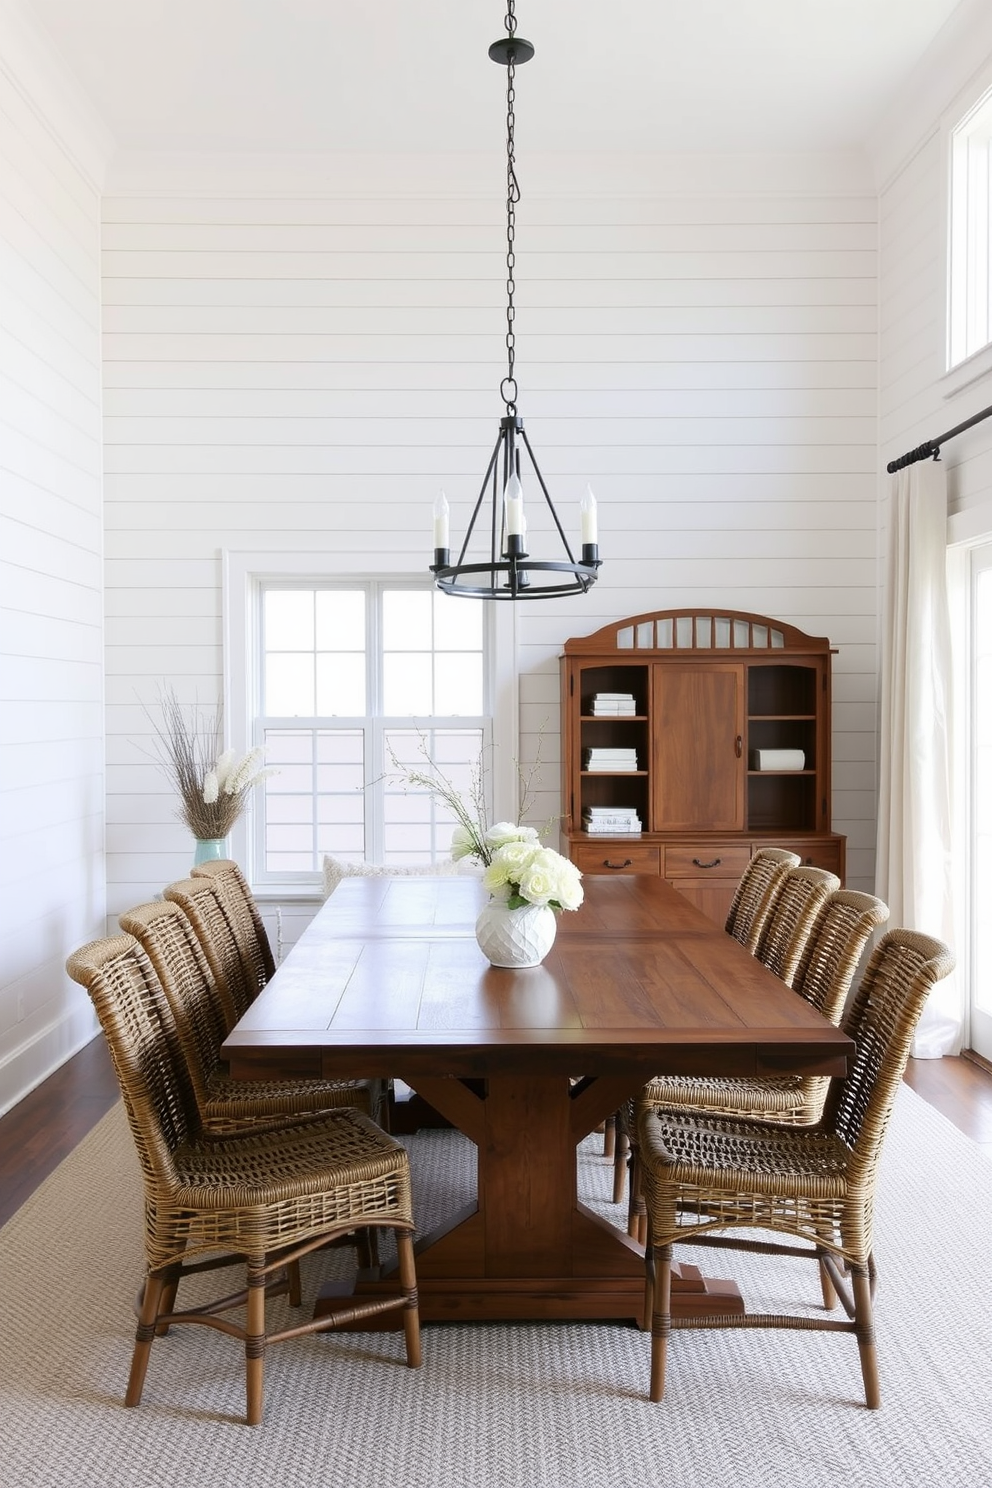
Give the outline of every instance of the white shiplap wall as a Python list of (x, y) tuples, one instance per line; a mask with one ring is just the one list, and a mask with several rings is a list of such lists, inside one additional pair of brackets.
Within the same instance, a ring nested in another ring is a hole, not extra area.
[[(925, 60), (919, 79), (910, 79), (901, 111), (897, 107), (878, 141), (877, 158), (882, 182), (880, 198), (880, 465), (942, 434), (992, 404), (992, 371), (975, 377), (973, 364), (948, 375), (945, 371), (946, 239), (947, 228), (946, 125), (962, 116), (992, 80), (992, 15), (987, 8), (964, 7), (955, 28)], [(941, 457), (948, 473), (949, 515), (954, 518), (992, 507), (992, 420), (987, 420), (944, 446)], [(880, 518), (885, 525), (886, 500), (883, 495)], [(929, 107), (921, 112), (921, 97)]]
[(5, 1110), (91, 1036), (96, 1028), (88, 998), (64, 973), (65, 957), (79, 944), (105, 932), (100, 311), (99, 132), (83, 110), (71, 112), (72, 88), (44, 48), (0, 5), (0, 389), (0, 956), (0, 1111)]
[[(419, 573), (427, 562), (431, 502), (443, 484), (457, 533), (475, 497), (502, 408), (502, 223), (496, 164), (491, 197), (461, 188), (423, 200), (385, 189), (266, 190), (125, 189), (104, 200), (109, 906), (118, 910), (188, 869), (189, 844), (148, 751), (149, 722), (142, 708), (163, 678), (187, 700), (212, 701), (222, 688), (220, 550), (305, 551), (330, 564), (342, 552), (374, 571), (385, 554)], [(851, 883), (871, 886), (874, 811), (876, 307), (876, 198), (856, 160), (823, 174), (815, 162), (772, 163), (710, 183), (682, 160), (635, 191), (627, 161), (623, 196), (615, 194), (532, 186), (518, 212), (518, 371), (521, 413), (561, 513), (577, 532), (579, 497), (590, 480), (601, 500), (602, 579), (587, 599), (520, 606), (521, 759), (526, 763), (545, 724), (542, 811), (558, 812), (557, 656), (563, 641), (623, 614), (692, 602), (768, 612), (836, 643), (835, 826), (848, 833)], [(533, 550), (544, 526), (531, 509)]]

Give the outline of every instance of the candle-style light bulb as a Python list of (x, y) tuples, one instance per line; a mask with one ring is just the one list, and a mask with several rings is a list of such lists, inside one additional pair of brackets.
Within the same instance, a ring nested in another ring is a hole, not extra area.
[(582, 497), (580, 503), (581, 541), (583, 545), (598, 543), (598, 528), (597, 501), (591, 487), (587, 485), (586, 491)]
[(504, 504), (507, 536), (524, 537), (523, 489), (518, 474), (512, 473), (507, 480), (504, 489)]
[(435, 499), (433, 512), (434, 549), (449, 549), (449, 504), (443, 489)]

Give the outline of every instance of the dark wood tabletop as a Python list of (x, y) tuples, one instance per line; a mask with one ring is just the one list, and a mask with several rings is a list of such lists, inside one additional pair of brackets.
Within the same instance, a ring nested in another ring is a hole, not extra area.
[(261, 1077), (278, 1067), (326, 1075), (399, 1076), (413, 1084), (415, 1075), (482, 1075), (501, 1069), (540, 1073), (587, 1071), (637, 1073), (751, 1074), (790, 1071), (842, 1074), (851, 1043), (729, 936), (660, 878), (585, 877), (586, 900), (578, 912), (559, 915), (556, 943), (541, 967), (513, 971), (490, 966), (475, 943), (473, 925), (486, 896), (473, 878), (356, 878), (344, 880), (223, 1046), (234, 1074)]
[(575, 1145), (653, 1075), (662, 1074), (844, 1073), (851, 1042), (659, 877), (585, 877), (583, 907), (559, 916), (556, 942), (542, 966), (518, 971), (491, 967), (474, 941), (474, 921), (487, 896), (473, 877), (344, 879), (222, 1047), (234, 1077), (262, 1079), (291, 1074), (402, 1078), (479, 1148), (478, 1204), (422, 1247), (417, 1259), (423, 1317), (639, 1317), (643, 1272), (640, 1248), (578, 1201)]

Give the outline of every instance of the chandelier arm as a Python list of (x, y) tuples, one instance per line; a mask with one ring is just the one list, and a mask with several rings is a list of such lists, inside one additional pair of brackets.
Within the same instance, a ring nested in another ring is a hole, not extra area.
[[(500, 448), (503, 440), (501, 431), (493, 450), (481, 487), (480, 492), (467, 527), (456, 566), (460, 568), (463, 564), (468, 547), (481, 506), (486, 493), (490, 478), (494, 472)], [(493, 554), (495, 560), (495, 548)]]
[(570, 563), (575, 561), (570, 545), (551, 498), (525, 430), (521, 424), (519, 431), (529, 456), (533, 469), (558, 532)]
[(503, 505), (499, 493), (499, 473), (498, 464), (500, 448), (504, 448), (504, 466), (505, 464), (505, 437), (501, 426), (487, 479), (491, 479), (491, 521), (490, 544), (491, 586), (496, 586), (502, 543)]

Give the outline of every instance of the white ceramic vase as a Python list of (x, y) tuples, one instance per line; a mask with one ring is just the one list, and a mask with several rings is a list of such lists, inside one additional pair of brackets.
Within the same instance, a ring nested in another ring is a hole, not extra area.
[(513, 910), (495, 899), (483, 908), (476, 921), (476, 937), (481, 950), (494, 966), (520, 968), (537, 966), (547, 954), (555, 939), (557, 924), (555, 912), (549, 906), (526, 904)]

